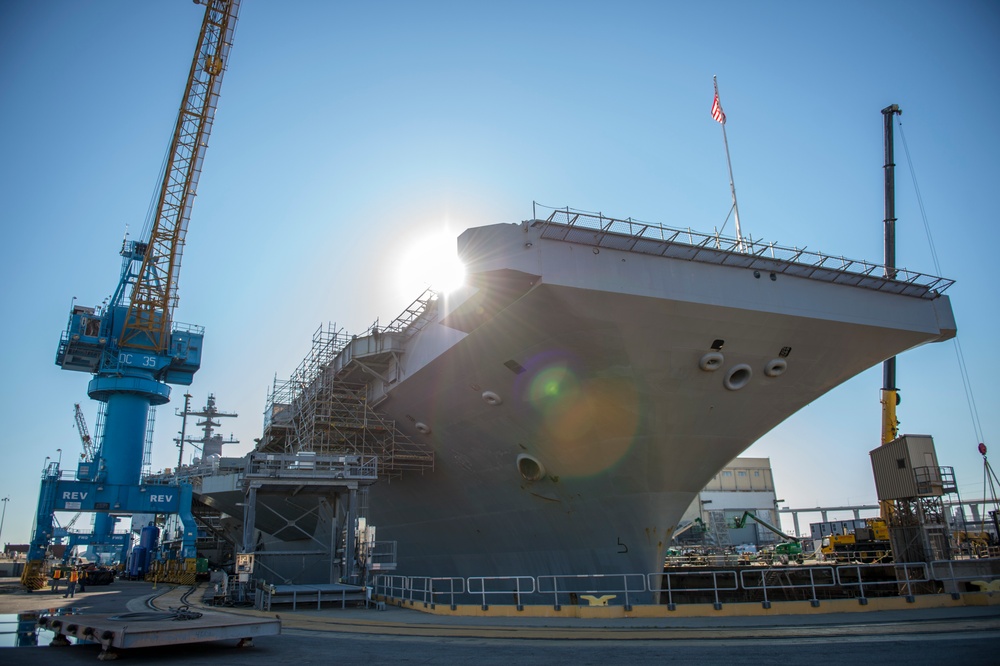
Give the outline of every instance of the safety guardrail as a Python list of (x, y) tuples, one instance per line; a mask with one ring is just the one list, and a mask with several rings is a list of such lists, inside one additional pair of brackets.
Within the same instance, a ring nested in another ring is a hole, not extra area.
[(460, 577), (408, 577), (409, 588), (408, 593), (404, 598), (412, 604), (419, 601), (426, 607), (434, 608), (441, 598), (447, 598), (450, 605), (453, 609), (456, 605), (456, 596), (465, 593), (466, 588), (465, 579)]
[[(714, 609), (721, 609), (720, 591), (734, 591), (738, 589), (738, 578), (735, 570), (716, 570), (706, 571), (690, 570), (682, 573), (676, 572), (651, 573), (647, 575), (649, 590), (653, 592), (666, 593), (668, 610), (675, 610), (674, 594), (681, 592), (714, 592)], [(683, 578), (686, 583), (699, 579), (711, 579), (711, 586), (692, 586), (687, 584), (676, 588), (672, 581)], [(719, 578), (731, 580), (732, 584), (725, 587), (719, 585)], [(657, 578), (661, 581), (658, 585), (653, 585)], [(663, 582), (667, 583), (665, 588)]]
[(374, 584), (374, 588), (376, 595), (396, 599), (404, 599), (411, 588), (408, 576), (385, 574), (375, 575)]
[[(792, 583), (788, 576), (789, 568), (744, 569), (739, 572), (739, 583), (742, 588), (748, 590), (761, 590), (763, 595), (762, 608), (771, 608), (771, 603), (768, 597), (768, 589), (808, 589), (811, 594), (809, 601), (814, 608), (820, 604), (817, 593), (817, 588), (833, 587), (838, 584), (835, 568), (830, 566), (808, 566), (794, 569), (796, 572), (805, 571), (809, 573), (809, 583)], [(783, 575), (786, 581), (775, 584), (774, 580), (780, 580)], [(760, 580), (756, 585), (753, 581), (754, 577)], [(768, 583), (769, 578), (772, 582)]]
[(535, 579), (530, 576), (492, 576), (488, 577), (471, 577), (467, 579), (467, 587), (469, 594), (480, 596), (482, 610), (488, 610), (487, 596), (508, 595), (513, 594), (517, 610), (523, 610), (523, 595), (531, 594), (536, 591)]
[[(863, 605), (867, 604), (867, 599), (864, 589), (883, 586), (896, 586), (906, 592), (899, 594), (909, 601), (914, 601), (914, 595), (913, 584), (918, 583), (927, 583), (931, 580), (928, 576), (928, 564), (920, 563), (857, 564), (840, 565), (836, 569), (838, 584), (843, 588), (858, 587), (858, 601)], [(846, 573), (853, 571), (857, 580), (849, 580)]]
[[(901, 268), (888, 268), (878, 263), (809, 251), (804, 248), (787, 247), (746, 237), (736, 238), (670, 227), (629, 218), (619, 219), (608, 217), (599, 212), (588, 212), (565, 208), (553, 208), (533, 203), (533, 224), (541, 225), (543, 238), (624, 251), (741, 267), (849, 285), (930, 299), (936, 298), (953, 284), (954, 280), (920, 273)], [(539, 216), (539, 208), (551, 211), (545, 218)]]
[[(998, 588), (997, 577), (992, 575), (988, 571), (1000, 569), (1000, 558), (994, 557), (987, 558), (933, 561), (930, 565), (930, 577), (934, 580), (942, 582), (946, 592), (951, 594), (953, 598), (959, 598), (961, 588), (958, 583), (965, 583), (965, 590), (994, 591)], [(956, 573), (955, 568), (957, 563), (966, 572)]]
[(337, 455), (320, 455), (310, 452), (300, 452), (292, 454), (285, 454), (253, 452), (248, 456), (244, 474), (245, 478), (275, 478), (290, 477), (295, 478), (313, 476), (340, 479), (375, 480), (378, 475), (378, 460), (376, 456), (347, 454)]
[[(590, 601), (592, 605), (606, 605), (609, 599), (608, 595), (612, 593), (616, 594), (623, 593), (625, 609), (630, 611), (631, 605), (629, 596), (630, 592), (634, 594), (646, 591), (645, 576), (641, 574), (581, 574), (579, 575), (545, 575), (537, 577), (539, 594), (552, 594), (554, 602), (553, 606), (556, 611), (561, 609), (560, 594), (568, 595), (573, 594), (580, 596), (594, 596)], [(629, 579), (639, 581), (639, 585), (630, 587)], [(573, 584), (583, 581), (591, 582), (591, 586)], [(551, 589), (545, 589), (546, 583), (551, 585)], [(615, 584), (620, 580), (620, 585)]]
[[(981, 580), (991, 579), (990, 575), (981, 571), (977, 571), (974, 573), (962, 575), (956, 575), (955, 568), (956, 561), (952, 560), (943, 560), (941, 561), (935, 561), (930, 564), (930, 576), (932, 579), (944, 582), (955, 582)], [(976, 560), (968, 559), (960, 560), (964, 563), (974, 562), (982, 568), (986, 568), (997, 567), (1000, 563), (1000, 558), (981, 558)], [(946, 568), (948, 575), (944, 575)]]
[(724, 597), (728, 604), (760, 599), (764, 608), (771, 608), (776, 591), (804, 591), (812, 607), (820, 606), (821, 599), (854, 598), (862, 605), (868, 604), (868, 596), (899, 596), (912, 603), (918, 594), (938, 594), (948, 582), (973, 580), (995, 585), (1000, 575), (987, 572), (1000, 570), (1000, 561), (983, 559), (983, 566), (973, 574), (956, 572), (954, 562), (820, 565), (761, 567), (741, 567), (733, 569), (667, 571), (644, 574), (598, 574), (525, 576), (421, 577), (381, 574), (374, 578), (374, 591), (377, 596), (410, 604), (421, 603), (426, 607), (447, 602), (453, 610), (460, 599), (467, 603), (472, 599), (478, 601), (484, 611), (504, 596), (512, 598), (518, 611), (529, 605), (550, 605), (557, 611), (568, 601), (573, 605), (585, 600), (589, 606), (620, 605), (630, 611), (637, 595), (648, 594), (656, 605), (665, 605), (670, 612), (676, 610), (680, 602), (686, 604), (707, 603), (711, 598), (714, 609), (721, 610)]

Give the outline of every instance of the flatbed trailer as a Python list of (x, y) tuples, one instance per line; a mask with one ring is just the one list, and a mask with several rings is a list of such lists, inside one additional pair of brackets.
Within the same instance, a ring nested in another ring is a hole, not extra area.
[(136, 648), (236, 639), (239, 647), (252, 647), (254, 637), (280, 634), (280, 620), (251, 617), (208, 611), (193, 611), (185, 608), (166, 611), (132, 612), (112, 615), (94, 614), (43, 615), (38, 620), (38, 626), (56, 634), (50, 646), (71, 646), (70, 637), (79, 642), (99, 643), (103, 648), (97, 659), (106, 660), (118, 658), (118, 650)]

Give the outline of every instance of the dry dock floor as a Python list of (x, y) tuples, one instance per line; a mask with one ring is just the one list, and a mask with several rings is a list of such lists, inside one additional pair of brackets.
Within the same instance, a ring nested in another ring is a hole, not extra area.
[[(281, 618), (281, 635), (255, 638), (253, 648), (237, 648), (234, 640), (122, 651), (119, 660), (130, 664), (238, 665), (307, 664), (512, 664), (617, 664), (638, 660), (653, 664), (682, 659), (693, 664), (790, 664), (842, 664), (856, 661), (883, 666), (889, 664), (961, 663), (967, 665), (1000, 663), (1000, 604), (954, 608), (918, 608), (857, 613), (686, 617), (579, 618), (575, 617), (474, 617), (430, 614), (389, 604), (385, 610), (357, 608), (263, 612), (241, 609), (228, 611), (241, 615)], [(177, 608), (187, 588), (118, 580), (110, 586), (89, 588), (70, 600), (48, 590), (26, 593), (9, 584), (0, 595), (0, 616), (9, 617), (25, 611), (72, 608), (78, 613), (111, 614), (147, 610), (146, 601), (153, 596), (158, 609)], [(101, 646), (85, 644), (48, 648), (49, 637), (41, 633), (36, 647), (0, 647), (0, 664), (95, 664)], [(192, 608), (198, 608), (201, 593), (191, 594)]]

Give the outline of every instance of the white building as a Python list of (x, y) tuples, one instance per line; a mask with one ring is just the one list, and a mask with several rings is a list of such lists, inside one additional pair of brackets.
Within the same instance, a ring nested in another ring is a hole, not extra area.
[(706, 544), (724, 545), (754, 544), (759, 546), (774, 543), (782, 540), (779, 536), (748, 518), (742, 528), (737, 529), (732, 526), (748, 511), (764, 522), (780, 528), (777, 516), (777, 505), (780, 501), (776, 496), (769, 458), (738, 458), (729, 464), (708, 483), (685, 513), (681, 521), (681, 528), (699, 518), (708, 531), (704, 540)]

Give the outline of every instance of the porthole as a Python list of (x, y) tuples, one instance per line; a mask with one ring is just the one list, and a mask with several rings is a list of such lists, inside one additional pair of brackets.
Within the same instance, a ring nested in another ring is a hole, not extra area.
[(418, 422), (414, 425), (416, 429), (420, 434), (427, 435), (431, 433), (431, 428), (426, 424), (422, 422)]
[(766, 364), (764, 372), (768, 377), (777, 377), (783, 374), (787, 368), (787, 361), (780, 359), (773, 359)]
[(703, 371), (712, 372), (719, 369), (724, 364), (724, 357), (722, 353), (716, 352), (709, 352), (702, 356), (699, 361), (699, 366)]
[(525, 479), (529, 481), (538, 481), (545, 477), (545, 469), (541, 462), (531, 455), (522, 453), (517, 456), (516, 462), (518, 473)]
[(497, 406), (502, 404), (503, 402), (502, 398), (496, 393), (491, 391), (486, 391), (482, 393), (482, 399), (488, 404), (492, 406)]
[(752, 376), (752, 370), (750, 366), (746, 364), (738, 364), (729, 370), (724, 380), (724, 386), (729, 390), (735, 391), (743, 388), (748, 384)]

